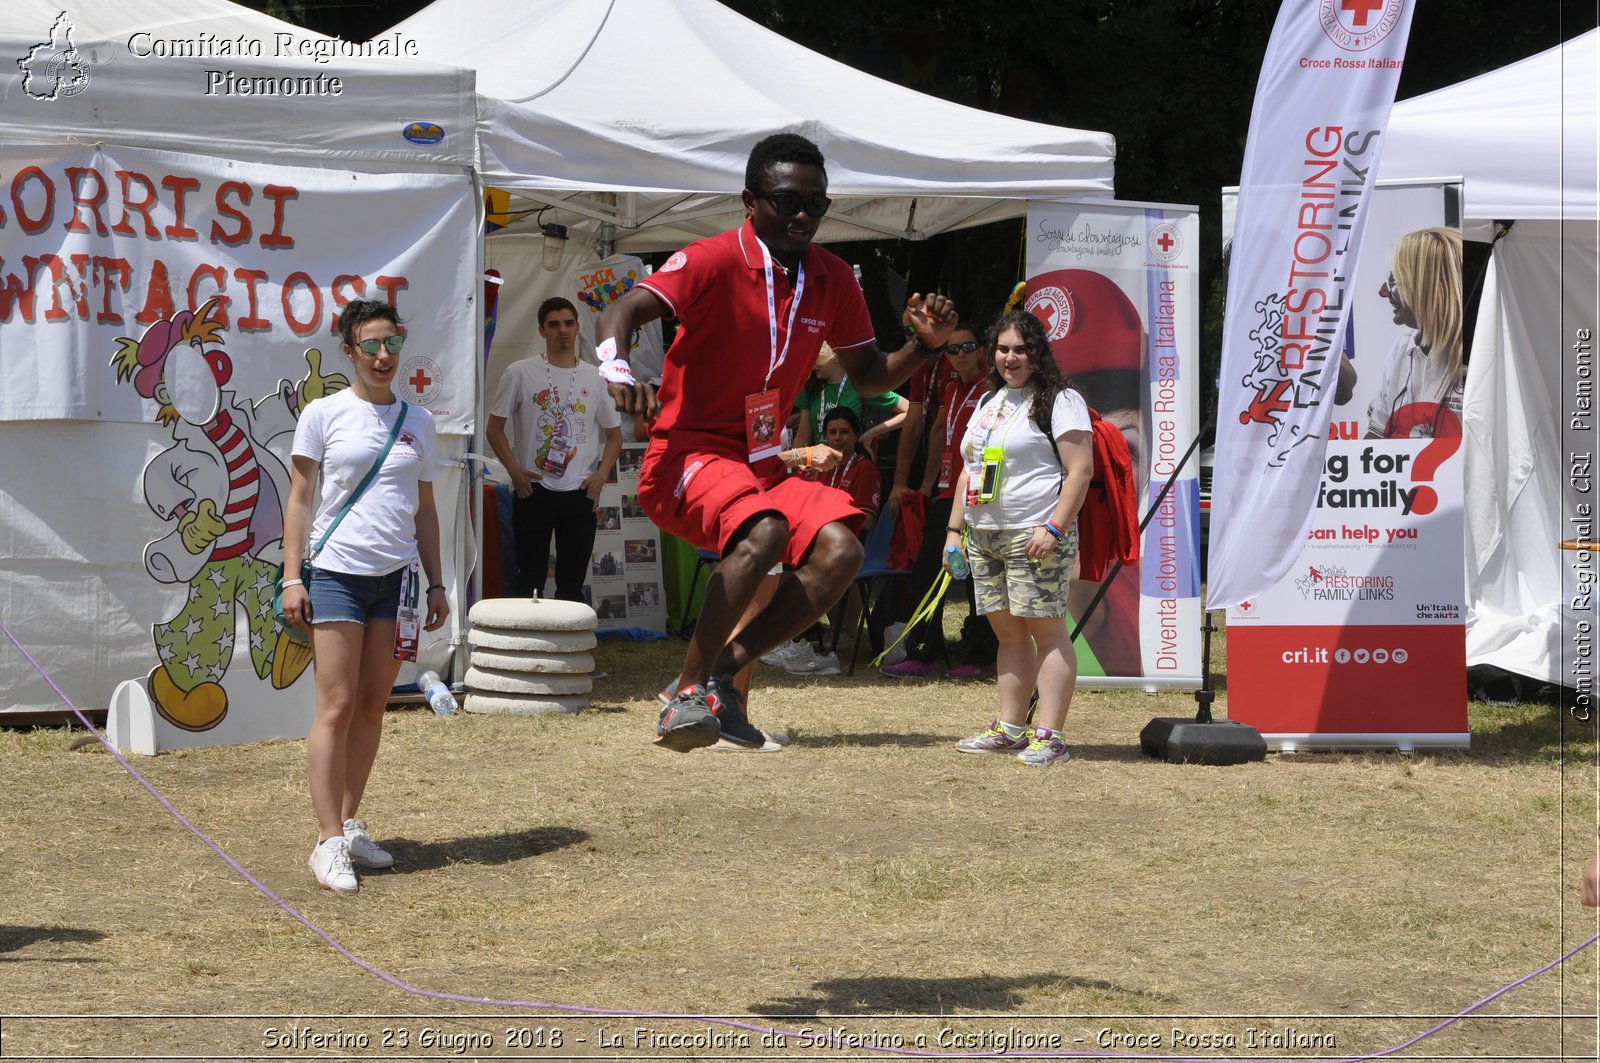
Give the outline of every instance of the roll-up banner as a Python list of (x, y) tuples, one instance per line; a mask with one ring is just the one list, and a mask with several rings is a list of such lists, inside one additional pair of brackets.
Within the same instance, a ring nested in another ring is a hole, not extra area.
[(1268, 590), (1228, 609), (1228, 716), (1259, 728), (1273, 749), (1399, 749), (1467, 747), (1461, 410), (1461, 372), (1451, 366), (1460, 353), (1459, 186), (1430, 183), (1378, 187), (1372, 197), (1365, 245), (1348, 287), (1349, 328), (1330, 359), (1333, 411), (1309, 529), (1288, 574)]
[(1246, 145), (1228, 272), (1209, 539), (1208, 603), (1213, 609), (1231, 606), (1261, 594), (1289, 571), (1309, 528), (1327, 436), (1350, 278), (1357, 258), (1414, 7), (1408, 0), (1284, 0), (1263, 62)]
[[(1142, 539), (1140, 562), (1122, 570), (1088, 620), (1077, 644), (1081, 678), (1087, 686), (1191, 686), (1199, 684), (1200, 593), (1197, 455), (1178, 468), (1200, 426), (1197, 379), (1198, 223), (1194, 207), (1095, 201), (1039, 201), (1030, 205), (1027, 236), (1028, 308), (1045, 324), (1056, 359), (1072, 384), (1102, 416), (1122, 429), (1134, 457), (1140, 496), (1146, 511), (1175, 472), (1173, 486), (1150, 519)], [(1069, 596), (1069, 613), (1080, 618), (1100, 584), (1075, 580)]]

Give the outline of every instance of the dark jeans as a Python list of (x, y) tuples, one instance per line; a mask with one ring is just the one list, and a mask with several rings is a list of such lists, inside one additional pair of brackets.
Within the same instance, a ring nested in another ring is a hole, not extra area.
[(554, 533), (557, 556), (555, 574), (557, 600), (581, 601), (597, 530), (594, 504), (582, 490), (550, 491), (535, 481), (529, 498), (513, 498), (513, 526), (520, 583), (517, 594), (530, 598), (536, 591), (543, 596), (550, 560), (551, 537)]

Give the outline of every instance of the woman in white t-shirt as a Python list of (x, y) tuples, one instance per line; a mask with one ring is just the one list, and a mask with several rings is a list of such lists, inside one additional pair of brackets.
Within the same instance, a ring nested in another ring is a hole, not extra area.
[(318, 705), (306, 746), (311, 795), (320, 837), (308, 863), (319, 881), (337, 892), (354, 893), (359, 887), (353, 865), (369, 868), (391, 867), (394, 859), (373, 840), (357, 813), (379, 747), (383, 714), (401, 662), (394, 658), (402, 576), (420, 562), (423, 601), (417, 610), (428, 632), (442, 627), (450, 610), (441, 576), (439, 530), (433, 495), (434, 426), (428, 409), (399, 402), (392, 389), (404, 340), (395, 308), (387, 303), (356, 299), (344, 309), (341, 320), (344, 353), (353, 363), (352, 387), (309, 404), (300, 414), (294, 441), (291, 487), (284, 523), (284, 572), (298, 573), (310, 543), (318, 541), (373, 466), (404, 407), (405, 418), (377, 474), (313, 559), (310, 587), (286, 579), (282, 605), (287, 621), (311, 633)]
[(1395, 323), (1407, 330), (1390, 351), (1378, 393), (1370, 404), (1367, 438), (1394, 438), (1460, 436), (1463, 388), (1462, 295), (1462, 237), (1454, 228), (1436, 227), (1406, 233), (1395, 246), (1392, 269), (1378, 293), (1391, 304)]
[[(1069, 387), (1055, 361), (1042, 323), (1028, 311), (1005, 314), (990, 330), (988, 344), (992, 353), (991, 392), (971, 417), (961, 445), (962, 471), (958, 479), (946, 541), (947, 564), (951, 546), (960, 549), (964, 530), (978, 611), (988, 617), (999, 644), (996, 662), (1001, 711), (983, 734), (957, 742), (960, 751), (1015, 753), (1018, 762), (1043, 768), (1070, 756), (1060, 733), (1076, 686), (1077, 664), (1066, 623), (1068, 591), (1077, 556), (1077, 513), (1085, 498), (1093, 467), (1089, 414), (1083, 399)], [(1039, 692), (1039, 723), (1030, 737), (1025, 725), (1033, 690)]]

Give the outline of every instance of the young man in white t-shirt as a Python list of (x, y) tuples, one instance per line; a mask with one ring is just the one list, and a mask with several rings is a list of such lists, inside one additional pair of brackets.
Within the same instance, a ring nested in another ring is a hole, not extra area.
[[(567, 299), (556, 297), (546, 300), (538, 310), (539, 331), (547, 351), (512, 364), (502, 376), (491, 405), (486, 437), (512, 480), (514, 537), (521, 595), (544, 594), (552, 533), (556, 543), (556, 599), (580, 601), (596, 532), (596, 513), (601, 490), (616, 463), (621, 447), (620, 416), (595, 366), (579, 361), (576, 344), (579, 332), (576, 308)], [(516, 445), (506, 438), (506, 420), (511, 419)]]

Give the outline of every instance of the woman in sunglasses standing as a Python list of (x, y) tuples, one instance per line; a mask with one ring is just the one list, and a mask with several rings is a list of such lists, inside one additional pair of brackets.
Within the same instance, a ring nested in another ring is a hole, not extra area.
[[(434, 428), (429, 410), (397, 400), (392, 388), (404, 342), (396, 309), (387, 303), (358, 299), (346, 306), (340, 322), (344, 352), (354, 368), (352, 387), (309, 404), (300, 414), (294, 441), (291, 487), (284, 523), (284, 572), (295, 575), (308, 556), (313, 564), (309, 587), (292, 578), (284, 580), (283, 609), (288, 622), (310, 632), (316, 679), (316, 715), (306, 744), (311, 795), (320, 836), (309, 862), (318, 881), (339, 893), (354, 893), (360, 887), (353, 867), (384, 868), (394, 859), (373, 840), (357, 813), (379, 746), (383, 714), (401, 662), (397, 658), (397, 618), (403, 610), (415, 615), (429, 632), (441, 627), (450, 613), (440, 565), (440, 535), (433, 496)], [(402, 582), (422, 591), (409, 602), (402, 601)]]
[[(942, 353), (953, 371), (940, 385), (920, 493), (927, 497), (923, 539), (910, 576), (898, 589), (902, 597), (887, 614), (908, 620), (913, 606), (940, 572), (957, 479), (961, 466), (959, 448), (971, 416), (986, 396), (989, 360), (973, 325), (962, 323), (954, 330)], [(945, 673), (946, 641), (943, 625), (943, 599), (930, 617), (904, 633), (905, 659), (881, 667), (882, 675), (904, 679), (935, 679), (943, 675), (956, 679), (984, 679), (994, 675), (994, 639), (987, 623), (978, 618), (969, 580), (964, 582), (971, 613), (962, 630), (967, 659)]]

